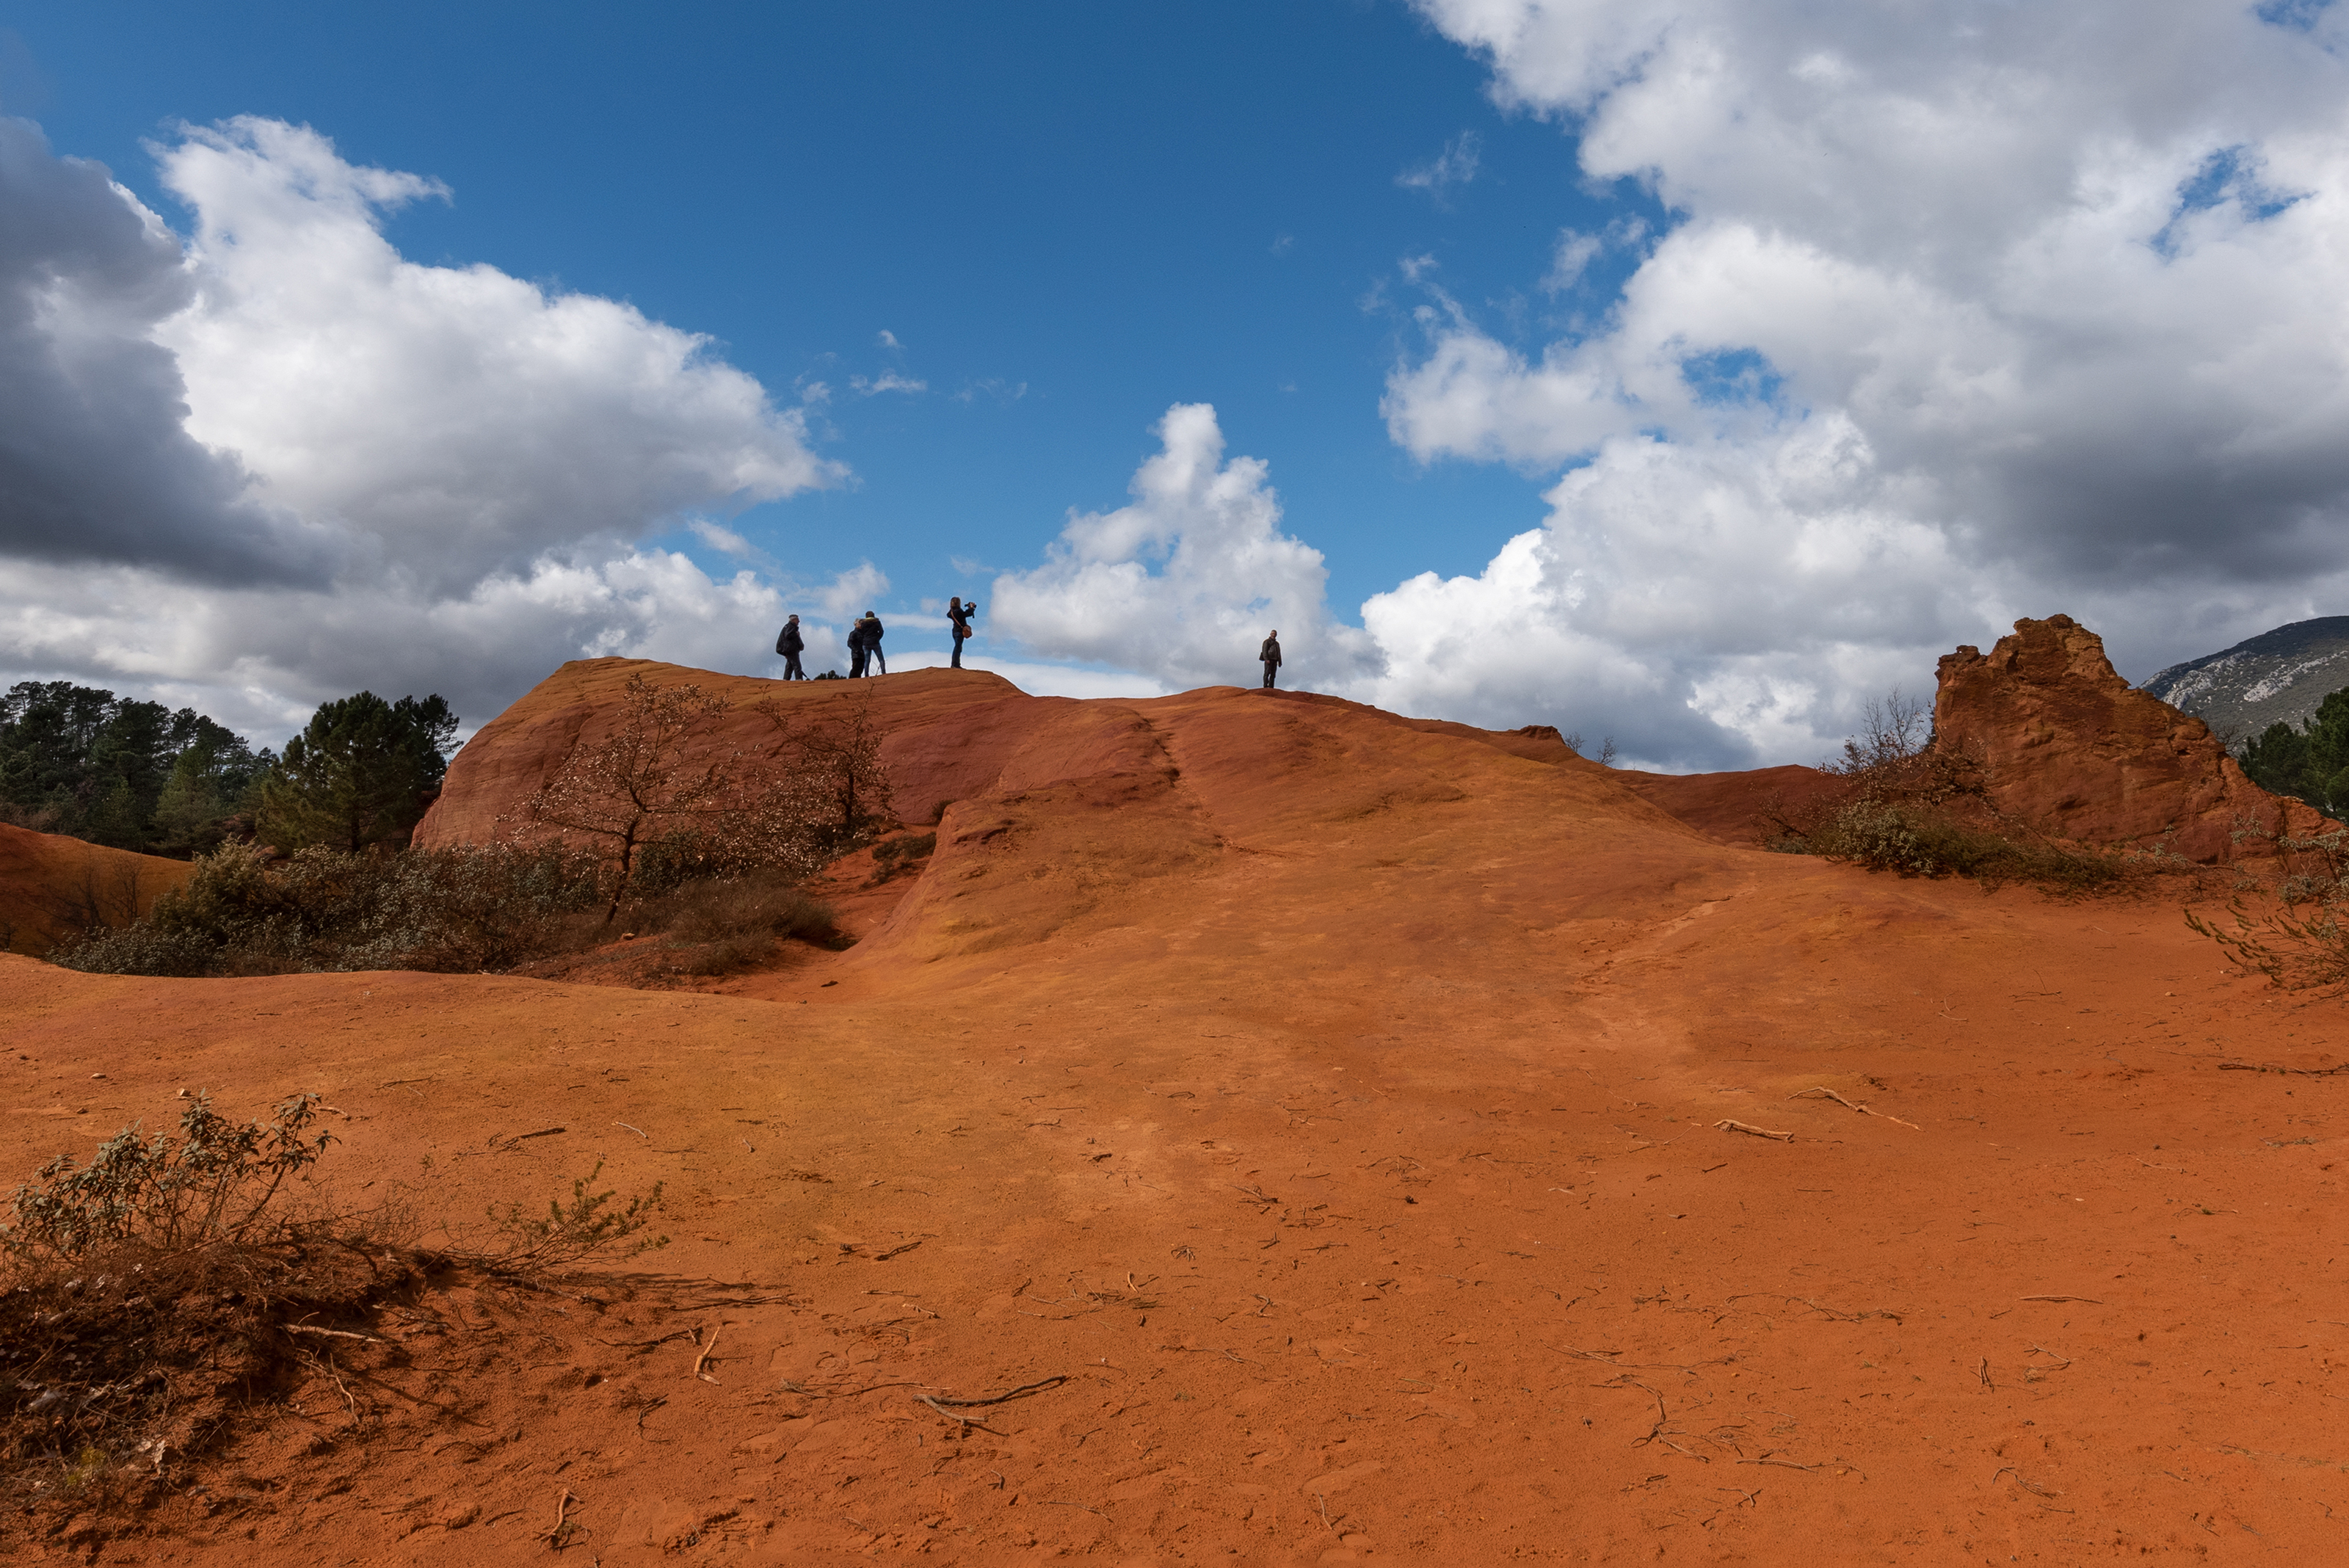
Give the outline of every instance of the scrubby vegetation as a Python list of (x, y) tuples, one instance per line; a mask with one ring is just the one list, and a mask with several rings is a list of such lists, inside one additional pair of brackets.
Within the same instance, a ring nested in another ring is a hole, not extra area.
[(2336, 819), (2349, 814), (2349, 687), (2326, 696), (2313, 715), (2297, 731), (2280, 722), (2240, 750), (2239, 761), (2253, 782), (2272, 793), (2297, 798)]
[(337, 1209), (310, 1181), (333, 1137), (317, 1129), (317, 1096), (295, 1095), (262, 1121), (234, 1123), (198, 1095), (171, 1135), (125, 1127), (84, 1161), (59, 1156), (14, 1192), (11, 1222), (0, 1228), (0, 1448), (16, 1503), (81, 1503), (95, 1494), (149, 1484), (200, 1457), (237, 1423), (316, 1378), (347, 1392), (336, 1352), (384, 1342), (368, 1331), (378, 1310), (414, 1297), (429, 1276), (450, 1271), (532, 1281), (607, 1255), (632, 1256), (667, 1242), (646, 1234), (661, 1203), (661, 1189), (626, 1199), (595, 1186), (600, 1165), (542, 1215), (492, 1210), (487, 1243), (477, 1251), (419, 1249), (386, 1206), (358, 1214)]
[(667, 967), (670, 972), (710, 976), (740, 972), (771, 959), (780, 940), (795, 939), (833, 948), (843, 944), (833, 909), (788, 881), (755, 876), (688, 882), (668, 893), (646, 899), (626, 918), (639, 933), (667, 932), (669, 949), (679, 954)]
[(90, 972), (193, 977), (320, 971), (497, 971), (593, 948), (615, 938), (667, 932), (681, 954), (664, 973), (730, 974), (771, 959), (781, 939), (837, 943), (833, 911), (798, 888), (806, 877), (888, 826), (889, 787), (876, 731), (862, 705), (843, 720), (809, 723), (761, 704), (769, 741), (756, 755), (723, 743), (730, 704), (690, 685), (659, 689), (635, 676), (609, 730), (576, 743), (496, 844), (464, 848), (397, 849), (414, 820), (386, 804), (416, 799), (414, 783), (435, 771), (453, 718), (438, 699), (388, 704), (365, 695), (326, 707), (263, 787), (264, 823), (305, 820), (334, 843), (307, 845), (281, 860), (261, 845), (228, 842), (200, 858), (195, 875), (136, 922), (73, 921), (83, 934), (49, 955), (55, 962)]
[(870, 885), (879, 885), (915, 869), (916, 864), (935, 852), (937, 835), (935, 831), (887, 839), (874, 846), (873, 856), (875, 869)]
[(2190, 906), (2184, 916), (2190, 928), (2217, 943), (2233, 961), (2286, 989), (2349, 984), (2349, 829), (2304, 837), (2247, 818), (2237, 823), (2235, 841), (2268, 845), (2281, 874), (2273, 886), (2240, 882), (2224, 917), (2207, 920)]
[(801, 724), (771, 702), (756, 705), (773, 736), (764, 756), (721, 747), (731, 704), (693, 684), (657, 689), (637, 673), (627, 683), (616, 721), (606, 733), (577, 742), (524, 807), (514, 833), (580, 846), (597, 859), (610, 921), (634, 895), (688, 879), (734, 877), (754, 869), (804, 876), (862, 843), (885, 818), (889, 789), (866, 700), (845, 721)]
[(2114, 889), (2151, 868), (2145, 857), (2104, 852), (2063, 842), (2000, 818), (1988, 803), (1982, 765), (1976, 758), (1933, 743), (1930, 708), (1897, 691), (1868, 704), (1861, 734), (1845, 741), (1842, 755), (1821, 765), (1841, 786), (1799, 806), (1777, 803), (1768, 811), (1769, 846), (1782, 852), (1815, 855), (1909, 877), (1965, 876), (1992, 888), (2015, 880), (2061, 893)]
[[(602, 864), (592, 855), (551, 844), (364, 854), (307, 848), (274, 867), (253, 846), (231, 844), (201, 859), (191, 881), (160, 898), (147, 919), (121, 929), (101, 930), (57, 950), (51, 961), (87, 972), (192, 977), (393, 969), (449, 972), (502, 971), (552, 956), (579, 952), (612, 939)], [(681, 944), (723, 948), (689, 972), (727, 973), (769, 956), (780, 938), (833, 939), (833, 912), (802, 891), (792, 875), (749, 870), (732, 877), (678, 879), (665, 874), (642, 877), (621, 909), (627, 934), (675, 933)]]
[(307, 847), (274, 867), (261, 848), (229, 843), (201, 859), (191, 880), (160, 898), (146, 919), (121, 929), (100, 931), (52, 952), (52, 961), (88, 972), (181, 976), (394, 969), (460, 971), (505, 969), (548, 952), (569, 950), (600, 933), (602, 910), (593, 862), (556, 846), (366, 854)]

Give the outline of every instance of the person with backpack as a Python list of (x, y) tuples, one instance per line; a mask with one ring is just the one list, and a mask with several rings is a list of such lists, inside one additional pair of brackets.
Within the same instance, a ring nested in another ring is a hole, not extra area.
[(866, 675), (868, 658), (866, 637), (867, 624), (864, 618), (860, 618), (853, 623), (846, 639), (851, 662), (848, 679), (861, 679)]
[(776, 645), (776, 653), (785, 659), (784, 680), (807, 680), (800, 658), (805, 648), (804, 638), (800, 627), (798, 615), (790, 616), (780, 632)]
[(1276, 682), (1276, 677), (1282, 659), (1282, 653), (1278, 639), (1278, 632), (1276, 628), (1268, 634), (1260, 648), (1259, 659), (1264, 667), (1263, 689), (1274, 689)]
[(864, 624), (865, 628), (865, 646), (869, 662), (878, 666), (879, 674), (887, 674), (885, 658), (882, 649), (884, 626), (876, 613), (870, 609), (865, 612)]
[(963, 644), (972, 636), (971, 620), (978, 607), (975, 602), (966, 605), (958, 597), (951, 599), (947, 615), (950, 623), (953, 646), (950, 668), (959, 670), (963, 668), (962, 659)]

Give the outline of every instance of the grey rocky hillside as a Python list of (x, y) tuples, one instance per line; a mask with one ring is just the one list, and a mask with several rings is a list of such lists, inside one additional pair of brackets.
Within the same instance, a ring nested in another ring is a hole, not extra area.
[(2143, 690), (2177, 708), (2200, 717), (2235, 751), (2279, 722), (2299, 729), (2330, 692), (2349, 685), (2349, 615), (2308, 619), (2269, 630), (2226, 649), (2166, 669), (2141, 684)]

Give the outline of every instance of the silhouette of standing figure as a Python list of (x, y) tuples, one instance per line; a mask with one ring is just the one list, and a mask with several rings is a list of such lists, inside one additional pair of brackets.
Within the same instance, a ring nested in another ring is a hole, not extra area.
[(882, 648), (885, 627), (876, 613), (869, 609), (865, 612), (866, 647), (870, 664), (877, 665), (879, 673), (887, 674), (886, 661)]
[(847, 644), (851, 658), (850, 679), (864, 678), (867, 672), (868, 655), (867, 623), (863, 618), (853, 623), (847, 638)]
[(795, 614), (789, 617), (777, 639), (776, 652), (787, 660), (783, 680), (806, 680), (801, 659), (805, 644), (799, 622), (799, 617)]
[(953, 642), (953, 649), (950, 668), (958, 670), (963, 668), (962, 661), (963, 644), (972, 634), (970, 622), (978, 607), (975, 602), (966, 605), (958, 597), (951, 598), (948, 613)]
[(1265, 639), (1258, 656), (1264, 667), (1263, 684), (1264, 689), (1273, 689), (1276, 684), (1276, 677), (1282, 661), (1282, 652), (1278, 640), (1278, 634), (1276, 628)]

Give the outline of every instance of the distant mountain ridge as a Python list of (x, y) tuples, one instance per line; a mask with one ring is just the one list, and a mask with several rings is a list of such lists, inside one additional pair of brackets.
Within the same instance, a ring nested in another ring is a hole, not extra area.
[(2276, 628), (2220, 652), (2170, 667), (2142, 683), (2141, 689), (2177, 708), (2202, 718), (2234, 750), (2280, 722), (2299, 729), (2330, 692), (2349, 685), (2349, 615), (2313, 618)]

